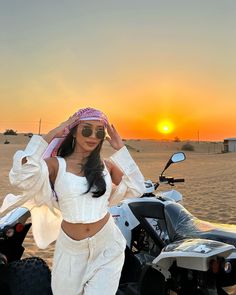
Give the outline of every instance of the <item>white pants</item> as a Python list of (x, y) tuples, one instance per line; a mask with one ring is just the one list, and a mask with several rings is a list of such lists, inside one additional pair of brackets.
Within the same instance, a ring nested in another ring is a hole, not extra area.
[(115, 224), (112, 215), (101, 230), (93, 236), (79, 241), (74, 240), (69, 237), (61, 230), (58, 238), (56, 244), (54, 255), (52, 271), (52, 287), (53, 295), (115, 295), (118, 288), (119, 281), (122, 268), (124, 261), (124, 252), (126, 244), (125, 239), (119, 229)]

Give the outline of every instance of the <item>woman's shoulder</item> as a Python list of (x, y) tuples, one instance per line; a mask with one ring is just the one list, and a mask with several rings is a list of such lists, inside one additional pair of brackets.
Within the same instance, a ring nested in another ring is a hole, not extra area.
[(115, 163), (114, 163), (109, 159), (104, 159), (104, 162), (111, 176), (113, 183), (117, 185), (119, 184), (123, 175), (123, 173)]

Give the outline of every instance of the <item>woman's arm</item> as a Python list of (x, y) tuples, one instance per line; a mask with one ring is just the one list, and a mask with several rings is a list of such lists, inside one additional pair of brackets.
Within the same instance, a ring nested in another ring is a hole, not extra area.
[(145, 187), (144, 178), (141, 172), (136, 164), (125, 146), (124, 147), (112, 155), (111, 159), (116, 166), (121, 170), (123, 174), (119, 183), (115, 187), (111, 195), (109, 200), (110, 200), (109, 204), (110, 206), (114, 205), (118, 203), (122, 200), (126, 198), (131, 198), (138, 197), (142, 196), (145, 192), (146, 188)]
[(105, 162), (106, 166), (109, 171), (110, 175), (111, 175), (112, 183), (116, 185), (120, 185), (118, 184), (120, 183), (122, 179), (123, 173), (119, 168), (119, 167), (114, 164), (110, 159), (106, 159)]
[(133, 159), (124, 144), (121, 138), (113, 125), (108, 125), (107, 129), (110, 137), (107, 139), (111, 145), (116, 151), (111, 157), (110, 170), (112, 181), (115, 185), (115, 188), (112, 193), (109, 200), (109, 205), (111, 206), (120, 202), (123, 198), (140, 197), (145, 191), (144, 177)]
[[(46, 162), (42, 158), (44, 152), (48, 146), (48, 143), (40, 136), (34, 135), (29, 142), (25, 149), (16, 152), (13, 158), (13, 165), (9, 173), (9, 179), (11, 184), (21, 190), (23, 194), (28, 197), (33, 197), (37, 203), (46, 199), (49, 200), (49, 194), (51, 197), (51, 191), (49, 179), (49, 171)], [(23, 160), (26, 159), (26, 161)]]
[[(50, 131), (45, 135), (41, 138), (43, 138), (45, 143), (48, 144), (55, 138), (57, 137), (58, 138), (66, 136), (69, 132), (70, 128), (70, 126), (74, 126), (74, 124), (78, 121), (79, 117), (80, 116), (77, 115), (69, 117), (69, 119), (63, 122), (58, 126)], [(27, 157), (22, 157), (21, 162), (22, 166), (23, 165), (27, 162)], [(32, 147), (28, 148), (29, 149)], [(34, 135), (33, 137), (35, 137)]]
[(73, 116), (61, 124), (57, 127), (53, 129), (47, 134), (43, 137), (38, 135), (34, 135), (29, 142), (24, 151), (17, 151), (13, 158), (13, 165), (11, 171), (10, 169), (9, 177), (11, 184), (22, 190), (23, 194), (29, 198), (30, 196), (33, 197), (37, 205), (41, 205), (43, 203), (48, 203), (52, 202), (52, 191), (51, 187), (50, 180), (55, 180), (56, 174), (57, 169), (56, 168), (55, 160), (51, 160), (49, 159), (45, 161), (43, 158), (44, 153), (48, 146), (50, 142), (54, 137), (58, 137), (65, 136), (66, 132), (68, 133), (70, 126), (78, 120), (78, 116)]

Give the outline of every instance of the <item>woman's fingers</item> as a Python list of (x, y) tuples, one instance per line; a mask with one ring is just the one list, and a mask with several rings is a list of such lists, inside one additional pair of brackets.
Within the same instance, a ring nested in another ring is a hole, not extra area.
[(69, 129), (71, 129), (78, 124), (79, 118), (78, 114), (77, 116), (71, 117), (69, 121), (69, 126), (68, 124)]
[(112, 133), (112, 128), (110, 124), (108, 123), (107, 127), (107, 131), (109, 135), (109, 137)]
[(117, 133), (117, 132), (115, 127), (112, 123), (111, 126), (113, 130), (113, 131)]
[(114, 137), (118, 135), (118, 134), (113, 124), (110, 125), (109, 123), (107, 126), (107, 130), (110, 137)]
[(109, 137), (106, 137), (106, 140), (110, 143), (113, 148), (117, 150), (121, 148), (124, 145), (120, 136), (116, 130), (113, 124), (108, 124), (107, 126), (107, 130)]
[(56, 133), (55, 136), (59, 137), (63, 137), (67, 136), (71, 129), (78, 124), (79, 117), (78, 115), (76, 116), (70, 116), (67, 120), (63, 122), (56, 128), (55, 129)]
[(66, 127), (70, 129), (72, 128), (78, 123), (79, 117), (78, 115), (74, 116), (70, 116), (67, 120), (60, 124), (62, 125), (59, 125), (63, 128), (67, 128)]
[(65, 121), (61, 123), (55, 128), (48, 132), (48, 134), (44, 136), (45, 140), (48, 142), (50, 142), (53, 138), (57, 137), (62, 138), (60, 137), (64, 137), (70, 132), (71, 128), (72, 128), (78, 124), (79, 119), (79, 115), (77, 114), (72, 116), (71, 116)]

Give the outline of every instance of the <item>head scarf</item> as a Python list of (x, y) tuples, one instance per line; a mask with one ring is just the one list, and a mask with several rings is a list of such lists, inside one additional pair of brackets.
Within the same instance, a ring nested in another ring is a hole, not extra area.
[(87, 107), (89, 108), (83, 108), (78, 110), (73, 116), (78, 116), (78, 120), (73, 123), (64, 129), (63, 137), (59, 138), (54, 138), (50, 143), (43, 155), (43, 158), (51, 157), (52, 156), (56, 156), (58, 150), (68, 134), (69, 134), (70, 130), (77, 125), (82, 121), (89, 120), (95, 120), (103, 122), (105, 127), (108, 125), (108, 121), (107, 117), (104, 113), (99, 110), (93, 108)]

